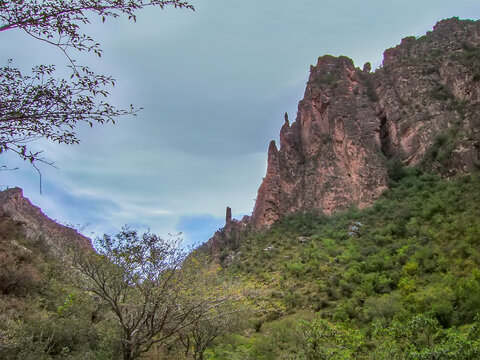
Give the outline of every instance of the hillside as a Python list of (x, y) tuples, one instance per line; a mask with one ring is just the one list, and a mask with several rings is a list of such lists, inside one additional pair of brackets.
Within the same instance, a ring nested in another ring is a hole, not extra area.
[(117, 235), (98, 238), (94, 252), (90, 239), (48, 218), (15, 188), (0, 192), (0, 359), (132, 360), (142, 358), (161, 360), (344, 360), (348, 359), (435, 360), (480, 360), (480, 102), (480, 22), (453, 18), (439, 22), (430, 33), (418, 38), (410, 37), (385, 52), (383, 65), (372, 73), (369, 63), (359, 70), (348, 57), (321, 56), (311, 69), (303, 100), (299, 103), (297, 118), (291, 125), (286, 114), (278, 148), (274, 140), (269, 144), (267, 173), (260, 186), (252, 216), (237, 220), (231, 217), (231, 208), (227, 208), (226, 225), (197, 251), (186, 254), (178, 239), (165, 240), (148, 231), (142, 234), (125, 226)]
[[(225, 250), (219, 257), (228, 273), (251, 276), (269, 289), (269, 299), (280, 306), (257, 323), (257, 333), (250, 337), (228, 338), (213, 351), (211, 359), (238, 359), (241, 353), (244, 359), (293, 359), (295, 354), (308, 349), (311, 333), (315, 334), (318, 348), (324, 347), (331, 335), (343, 333), (348, 344), (332, 342), (329, 346), (340, 351), (327, 357), (313, 356), (307, 359), (344, 359), (341, 354), (350, 359), (477, 359), (480, 354), (480, 334), (476, 317), (480, 310), (480, 218), (480, 179), (477, 174), (464, 176), (448, 181), (414, 168), (400, 170), (396, 168), (396, 181), (390, 184), (390, 189), (370, 207), (360, 210), (355, 208), (330, 216), (313, 211), (295, 213), (273, 224), (269, 230), (262, 232), (244, 232), (237, 240), (238, 247)], [(462, 346), (470, 351), (469, 355), (458, 350)], [(416, 324), (426, 329), (412, 328)], [(444, 354), (435, 358), (434, 353)]]
[(286, 114), (280, 134), (280, 147), (273, 141), (269, 144), (267, 173), (260, 186), (252, 216), (238, 220), (227, 218), (226, 224), (202, 248), (221, 263), (226, 273), (235, 276), (250, 277), (269, 290), (265, 297), (273, 305), (254, 324), (255, 333), (227, 336), (209, 351), (210, 359), (480, 359), (480, 205), (479, 151), (480, 67), (480, 22), (453, 18), (441, 21), (423, 37), (406, 37), (395, 47), (385, 51), (382, 67), (372, 72), (368, 63), (359, 70), (348, 57), (321, 56), (311, 69), (303, 100), (299, 102), (297, 118), (291, 125)]
[(72, 269), (72, 250), (92, 252), (93, 248), (90, 240), (73, 229), (57, 223), (49, 218), (26, 198), (20, 188), (12, 188), (0, 192), (0, 358), (5, 360), (28, 359), (111, 359), (114, 353), (107, 334), (111, 333), (112, 323), (108, 321), (108, 314), (100, 312), (100, 303), (89, 294), (81, 291), (72, 284), (76, 276)]
[[(284, 124), (280, 131), (280, 148), (274, 140), (269, 144), (267, 172), (259, 189), (252, 215), (241, 220), (227, 222), (224, 232), (230, 234), (232, 225), (236, 230), (248, 225), (256, 229), (268, 227), (284, 216), (299, 211), (318, 209), (327, 214), (345, 210), (351, 206), (368, 207), (388, 188), (388, 168), (393, 162), (405, 166), (415, 166), (446, 177), (469, 173), (480, 165), (479, 113), (480, 105), (480, 22), (452, 18), (438, 22), (426, 35), (417, 38), (408, 36), (395, 47), (385, 51), (382, 67), (372, 72), (369, 62), (361, 69), (355, 67), (352, 60), (344, 56), (336, 57), (326, 55), (319, 58), (317, 64), (311, 68), (303, 99), (299, 102), (296, 120), (291, 125), (286, 114)], [(211, 253), (217, 253), (222, 242), (221, 232), (210, 241)]]
[(28, 198), (24, 197), (22, 189), (17, 187), (0, 191), (0, 211), (4, 216), (21, 225), (22, 229), (26, 236), (33, 238), (41, 236), (54, 252), (58, 255), (65, 251), (65, 247), (75, 244), (81, 247), (92, 249), (92, 244), (90, 239), (82, 235), (75, 230), (66, 226), (59, 224), (44, 214), (39, 207), (33, 205)]
[(362, 208), (370, 205), (388, 187), (387, 161), (397, 161), (407, 166), (419, 166), (447, 176), (470, 172), (478, 163), (480, 138), (478, 134), (480, 98), (479, 66), (480, 22), (452, 19), (438, 22), (432, 31), (419, 38), (407, 37), (396, 47), (385, 51), (382, 68), (370, 73), (370, 65), (366, 63), (362, 70), (354, 66), (353, 61), (346, 57), (322, 56), (311, 69), (303, 100), (299, 102), (296, 121), (290, 125), (287, 118), (280, 132), (280, 149), (274, 142), (270, 143), (267, 174), (260, 187), (251, 220), (254, 227), (268, 226), (284, 215), (300, 210), (318, 209), (325, 213), (343, 210), (352, 205)]

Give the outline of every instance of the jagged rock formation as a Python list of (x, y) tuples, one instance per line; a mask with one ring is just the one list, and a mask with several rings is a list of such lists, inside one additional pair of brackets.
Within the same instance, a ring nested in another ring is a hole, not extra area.
[[(235, 250), (239, 245), (239, 235), (247, 229), (251, 217), (245, 216), (240, 220), (232, 219), (231, 208), (227, 206), (226, 211), (226, 222), (224, 227), (216, 231), (212, 237), (207, 242), (200, 246), (199, 250), (209, 253), (212, 257), (217, 259), (221, 257), (221, 250), (226, 249)], [(233, 259), (221, 259), (229, 261)], [(234, 256), (232, 253), (230, 256)]]
[(25, 234), (30, 237), (43, 237), (53, 252), (59, 254), (66, 250), (66, 246), (74, 245), (89, 249), (93, 249), (90, 239), (80, 234), (75, 230), (57, 223), (48, 217), (37, 207), (32, 204), (28, 199), (24, 197), (22, 189), (18, 188), (11, 188), (4, 191), (0, 192), (0, 212), (2, 216), (7, 217), (15, 221)]
[(226, 224), (227, 224), (232, 221), (232, 216), (231, 209), (232, 208), (228, 207), (226, 209)]
[(417, 165), (447, 176), (468, 172), (479, 164), (480, 50), (480, 22), (464, 21), (454, 18), (438, 22), (433, 31), (419, 38), (411, 37), (403, 39), (400, 45), (385, 51), (383, 66), (372, 74), (369, 65), (365, 65), (363, 70), (357, 69), (349, 58), (326, 56), (320, 57), (316, 66), (312, 66), (304, 98), (299, 104), (296, 122), (290, 125), (287, 118), (280, 132), (280, 149), (272, 141), (269, 146), (267, 174), (259, 189), (251, 221), (255, 228), (268, 226), (285, 214), (303, 209), (319, 209), (326, 213), (341, 210), (353, 205), (364, 207), (369, 205), (386, 189), (388, 181), (388, 160), (393, 159), (406, 165)]
[[(303, 100), (299, 102), (296, 121), (290, 125), (287, 114), (280, 132), (280, 147), (273, 141), (269, 144), (267, 173), (259, 189), (252, 216), (239, 222), (243, 228), (250, 227), (257, 229), (269, 226), (284, 215), (300, 210), (318, 209), (328, 214), (354, 205), (362, 208), (370, 205), (388, 186), (390, 164), (399, 164), (421, 167), (447, 177), (469, 172), (480, 166), (480, 21), (452, 19), (439, 21), (432, 31), (419, 38), (407, 37), (397, 46), (385, 51), (382, 66), (373, 73), (368, 62), (361, 69), (355, 67), (352, 60), (346, 57), (322, 56), (311, 69)], [(219, 244), (232, 234), (232, 220), (209, 241), (217, 250)]]
[(364, 89), (367, 76), (353, 66), (353, 62), (345, 57), (324, 56), (319, 59), (317, 66), (312, 68), (304, 99), (299, 103), (297, 119), (291, 126), (287, 120), (280, 131), (280, 150), (277, 149), (275, 142), (270, 143), (268, 155), (268, 167), (266, 176), (260, 187), (252, 217), (255, 227), (271, 224), (284, 214), (302, 209), (320, 208), (327, 213), (346, 207), (353, 203), (362, 207), (370, 204), (371, 200), (379, 195), (385, 190), (387, 181), (387, 171), (380, 156), (381, 144), (378, 131), (380, 121), (377, 119), (374, 106), (362, 106), (370, 101)]

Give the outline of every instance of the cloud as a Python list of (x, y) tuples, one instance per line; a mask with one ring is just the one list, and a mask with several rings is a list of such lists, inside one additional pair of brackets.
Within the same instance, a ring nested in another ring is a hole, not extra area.
[[(85, 30), (103, 45), (104, 51), (101, 60), (89, 54), (74, 54), (81, 64), (86, 63), (98, 72), (115, 75), (117, 81), (108, 100), (125, 109), (130, 103), (144, 108), (137, 116), (118, 119), (116, 125), (79, 127), (77, 133), (82, 142), (77, 146), (61, 146), (42, 141), (35, 144), (48, 160), (53, 160), (59, 169), (42, 167), (44, 193), (39, 195), (39, 175), (25, 163), (19, 171), (1, 173), (0, 185), (22, 187), (35, 205), (40, 207), (51, 217), (70, 223), (90, 224), (86, 231), (116, 233), (124, 223), (165, 236), (170, 232), (183, 231), (189, 242), (207, 240), (223, 223), (225, 207), (230, 206), (235, 213), (250, 214), (262, 178), (265, 174), (268, 142), (277, 138), (286, 111), (292, 121), (295, 117), (298, 102), (302, 97), (310, 66), (320, 56), (327, 53), (351, 56), (360, 68), (366, 60), (378, 65), (385, 49), (394, 46), (406, 35), (421, 35), (444, 16), (480, 17), (480, 3), (475, 0), (426, 0), (422, 2), (411, 0), (395, 3), (377, 0), (355, 1), (300, 1), (272, 0), (256, 1), (194, 0), (197, 12), (153, 9), (140, 12), (136, 24), (123, 18), (101, 24), (94, 21)], [(21, 32), (1, 32), (5, 50), (0, 55), (0, 63), (5, 64), (8, 58), (14, 58), (16, 65), (28, 67), (40, 63), (55, 63), (61, 72), (67, 61), (57, 50), (31, 39)], [(1, 161), (15, 167), (14, 158), (1, 153)]]

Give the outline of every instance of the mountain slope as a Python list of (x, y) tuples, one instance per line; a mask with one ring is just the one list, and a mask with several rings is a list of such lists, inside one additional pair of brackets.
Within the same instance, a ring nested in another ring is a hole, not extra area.
[(403, 166), (415, 166), (447, 178), (475, 171), (480, 165), (480, 21), (462, 20), (451, 18), (437, 23), (432, 31), (419, 38), (407, 37), (397, 46), (385, 51), (383, 65), (372, 73), (368, 62), (361, 70), (355, 67), (350, 58), (326, 55), (319, 58), (316, 66), (312, 66), (304, 97), (299, 103), (296, 121), (290, 124), (287, 113), (280, 134), (280, 147), (273, 141), (269, 144), (267, 173), (259, 189), (252, 215), (239, 220), (231, 219), (203, 247), (215, 257), (225, 248), (237, 246), (238, 234), (247, 229), (267, 228), (286, 215), (305, 210), (318, 210), (326, 214), (345, 210), (352, 206), (363, 208), (371, 205), (388, 187), (389, 181), (395, 180), (395, 170)]
[(26, 236), (34, 238), (40, 236), (44, 238), (50, 249), (58, 254), (65, 250), (64, 247), (70, 245), (75, 245), (87, 248), (92, 248), (91, 240), (80, 234), (75, 230), (63, 225), (57, 223), (48, 217), (37, 207), (32, 204), (29, 199), (24, 197), (22, 189), (18, 188), (11, 188), (0, 192), (0, 211), (5, 216), (16, 222), (22, 229)]
[[(269, 290), (268, 298), (281, 306), (257, 319), (257, 332), (247, 336), (226, 337), (212, 349), (212, 359), (443, 359), (477, 359), (480, 354), (480, 275), (480, 179), (478, 174), (468, 175), (449, 180), (410, 167), (397, 172), (397, 181), (391, 183), (389, 190), (370, 207), (361, 210), (353, 209), (327, 216), (315, 211), (297, 212), (281, 219), (265, 231), (244, 232), (239, 235), (238, 246), (234, 251), (225, 248), (220, 255), (225, 271), (236, 276), (253, 278)], [(308, 346), (316, 346), (315, 352)]]
[(230, 219), (204, 246), (230, 275), (251, 278), (268, 290), (267, 299), (277, 306), (255, 320), (255, 333), (228, 335), (210, 349), (207, 359), (290, 359), (422, 359), (475, 360), (480, 357), (480, 182), (478, 170), (480, 163), (480, 22), (453, 18), (441, 21), (426, 36), (405, 38), (397, 47), (385, 51), (383, 66), (372, 73), (368, 62), (361, 71), (346, 57), (322, 56), (311, 70), (304, 98), (299, 104), (296, 121), (290, 124), (287, 115), (280, 133), (280, 147), (273, 141), (269, 144), (267, 173), (260, 187), (252, 216), (239, 221)]
[(387, 161), (396, 161), (409, 166), (419, 166), (447, 176), (469, 172), (479, 164), (480, 137), (478, 133), (480, 121), (480, 22), (452, 18), (438, 23), (431, 32), (419, 38), (410, 37), (403, 39), (400, 45), (385, 51), (383, 66), (371, 74), (369, 63), (360, 71), (348, 57), (321, 56), (316, 66), (312, 66), (304, 97), (299, 103), (296, 121), (290, 125), (287, 118), (280, 132), (280, 149), (272, 142), (269, 147), (267, 175), (260, 187), (251, 220), (254, 227), (269, 226), (284, 215), (298, 210), (315, 209), (328, 213), (345, 209), (352, 205), (362, 208), (371, 204), (387, 187)]

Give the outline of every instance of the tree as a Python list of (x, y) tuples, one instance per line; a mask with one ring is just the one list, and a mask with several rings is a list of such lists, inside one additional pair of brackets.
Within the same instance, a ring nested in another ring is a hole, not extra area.
[(311, 322), (301, 321), (300, 324), (303, 329), (304, 344), (302, 352), (298, 355), (296, 359), (301, 360), (324, 360), (365, 359), (366, 357), (364, 335), (358, 330), (336, 325), (318, 317)]
[[(195, 308), (189, 316), (190, 325), (178, 333), (178, 342), (182, 348), (185, 356), (194, 360), (203, 360), (205, 351), (218, 337), (241, 330), (247, 326), (249, 317), (254, 313), (254, 307), (245, 295), (251, 290), (246, 282), (240, 283), (221, 275), (220, 267), (209, 259), (196, 253), (192, 253), (185, 265), (186, 269), (191, 275), (195, 274), (196, 281), (190, 284), (190, 292), (197, 302), (201, 301), (202, 306)], [(217, 302), (215, 307), (210, 306), (212, 301)]]
[(168, 241), (148, 232), (140, 235), (134, 230), (124, 228), (114, 237), (106, 235), (98, 241), (98, 254), (91, 251), (77, 250), (74, 256), (74, 266), (79, 274), (72, 277), (75, 286), (96, 296), (103, 301), (112, 312), (118, 321), (122, 342), (123, 360), (132, 360), (149, 351), (154, 344), (161, 344), (225, 302), (225, 297), (198, 296), (192, 289), (192, 284), (199, 280), (200, 273), (188, 271), (184, 266), (186, 255), (179, 246), (179, 239)]
[[(220, 306), (212, 309), (204, 313), (203, 316), (199, 316), (195, 313), (192, 314), (192, 319), (191, 323), (184, 331), (180, 331), (178, 337), (179, 342), (184, 350), (184, 354), (189, 358), (195, 360), (203, 360), (205, 351), (218, 337), (238, 331), (247, 326), (248, 314), (248, 309), (242, 303), (235, 301), (229, 301)], [(199, 312), (204, 309), (198, 309)]]
[(55, 65), (38, 65), (32, 69), (31, 74), (25, 75), (17, 68), (13, 67), (10, 59), (5, 66), (0, 67), (0, 154), (9, 151), (16, 153), (22, 160), (27, 160), (35, 167), (36, 162), (48, 163), (42, 156), (40, 151), (31, 151), (29, 145), (31, 141), (41, 138), (64, 144), (76, 144), (80, 141), (75, 131), (78, 124), (85, 123), (91, 126), (115, 121), (119, 116), (134, 115), (137, 110), (132, 105), (126, 110), (117, 108), (106, 101), (108, 97), (108, 87), (115, 85), (115, 79), (111, 76), (97, 74), (87, 67), (78, 65), (71, 52), (92, 52), (100, 57), (102, 53), (101, 45), (81, 30), (82, 26), (88, 25), (93, 17), (100, 17), (104, 23), (107, 18), (116, 18), (123, 15), (134, 21), (138, 10), (148, 6), (184, 8), (193, 9), (192, 5), (179, 0), (35, 0), (0, 0), (0, 32), (19, 28), (32, 37), (56, 47), (66, 56), (71, 74), (69, 78), (58, 78), (54, 76), (56, 69)]

